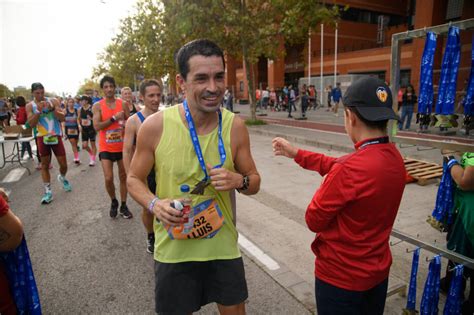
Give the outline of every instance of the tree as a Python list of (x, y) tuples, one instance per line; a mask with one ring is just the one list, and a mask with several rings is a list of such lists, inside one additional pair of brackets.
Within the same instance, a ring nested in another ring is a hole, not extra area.
[(91, 90), (95, 90), (100, 91), (100, 86), (98, 82), (90, 79), (85, 79), (84, 82), (79, 88), (77, 92), (77, 95), (82, 95), (86, 94), (86, 91)]
[(0, 83), (0, 98), (7, 97), (11, 97), (13, 94), (6, 85)]
[(95, 74), (111, 73), (120, 82), (132, 80), (135, 74), (140, 73), (150, 77), (167, 77), (173, 80), (175, 76), (174, 55), (178, 48), (188, 41), (199, 38), (207, 38), (214, 41), (230, 55), (238, 60), (242, 60), (245, 65), (251, 109), (252, 120), (256, 120), (256, 108), (254, 100), (254, 78), (253, 67), (262, 56), (272, 59), (284, 57), (278, 49), (280, 40), (284, 39), (293, 44), (306, 41), (309, 30), (318, 26), (322, 22), (333, 24), (339, 16), (337, 6), (329, 7), (316, 1), (284, 0), (145, 0), (138, 0), (135, 14), (122, 20), (119, 34), (99, 57), (101, 62), (95, 70)]
[(251, 119), (256, 120), (256, 105), (254, 101), (254, 79), (253, 67), (261, 56), (271, 59), (284, 56), (278, 51), (280, 39), (288, 40), (292, 43), (304, 42), (307, 38), (308, 31), (318, 26), (322, 21), (331, 24), (338, 18), (338, 7), (328, 7), (315, 1), (283, 0), (203, 0), (197, 1), (163, 0), (164, 10), (164, 22), (168, 33), (167, 38), (175, 38), (175, 43), (181, 43), (198, 38), (208, 38), (214, 41), (234, 58), (243, 60), (246, 72), (251, 109)]

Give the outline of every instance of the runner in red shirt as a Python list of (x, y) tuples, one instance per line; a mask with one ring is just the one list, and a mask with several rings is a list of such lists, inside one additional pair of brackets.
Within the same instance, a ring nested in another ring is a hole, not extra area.
[(403, 160), (395, 145), (390, 143), (387, 134), (387, 123), (389, 119), (399, 119), (392, 109), (392, 98), (390, 90), (384, 82), (376, 78), (368, 77), (356, 81), (347, 91), (343, 99), (346, 131), (355, 145), (355, 152), (339, 158), (329, 157), (321, 154), (298, 149), (282, 138), (274, 138), (273, 143), (274, 154), (292, 158), (303, 168), (319, 172), (325, 178), (308, 206), (306, 213), (306, 221), (309, 229), (317, 234), (311, 247), (315, 255), (316, 297), (318, 315), (347, 314), (358, 314), (362, 315), (383, 314), (387, 289), (389, 272), (392, 260), (389, 244), (389, 238), (402, 196), (405, 184), (405, 169)]

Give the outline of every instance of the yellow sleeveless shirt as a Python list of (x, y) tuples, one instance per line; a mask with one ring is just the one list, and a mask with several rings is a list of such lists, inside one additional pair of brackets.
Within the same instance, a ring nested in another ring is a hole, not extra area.
[[(161, 199), (167, 198), (174, 199), (181, 198), (180, 186), (186, 184), (190, 186), (192, 190), (198, 182), (202, 180), (205, 176), (201, 168), (192, 143), (189, 131), (185, 122), (181, 118), (179, 110), (180, 105), (176, 105), (163, 111), (163, 132), (159, 143), (155, 150), (155, 162), (154, 166), (157, 186), (156, 195)], [(177, 240), (171, 239), (163, 225), (155, 220), (154, 226), (155, 234), (155, 247), (154, 256), (155, 260), (165, 263), (174, 263), (190, 261), (206, 261), (222, 259), (234, 259), (241, 256), (237, 242), (238, 234), (234, 224), (230, 196), (229, 192), (217, 192), (212, 185), (208, 185), (205, 190), (203, 196), (192, 195), (192, 206), (209, 199), (215, 199), (223, 213), (225, 223), (213, 238)], [(218, 148), (218, 126), (208, 134), (198, 136), (205, 162), (214, 166), (220, 164), (220, 158)], [(234, 117), (233, 113), (222, 109), (222, 136), (227, 157), (223, 167), (231, 171), (235, 172), (230, 142), (230, 134)]]

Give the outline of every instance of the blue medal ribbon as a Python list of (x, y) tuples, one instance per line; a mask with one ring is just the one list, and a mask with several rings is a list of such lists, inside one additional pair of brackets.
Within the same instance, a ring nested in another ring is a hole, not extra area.
[(452, 178), (450, 170), (453, 165), (457, 163), (457, 161), (453, 159), (453, 160), (443, 163), (443, 173), (440, 184), (438, 190), (434, 209), (432, 213), (432, 217), (437, 221), (443, 224), (447, 225), (451, 224), (453, 220), (454, 202), (454, 192), (455, 184)]
[(445, 315), (457, 315), (461, 313), (461, 307), (463, 299), (462, 292), (463, 265), (457, 265), (454, 269), (454, 275), (451, 281), (450, 288), (443, 313)]
[(450, 115), (454, 113), (454, 107), (456, 95), (456, 87), (460, 58), (460, 43), (459, 28), (451, 26), (448, 33), (448, 37), (445, 51), (443, 59), (438, 92), (438, 97), (435, 110), (436, 114), (446, 115)]
[(427, 115), (431, 114), (433, 101), (433, 66), (434, 58), (436, 47), (436, 34), (432, 32), (428, 32), (426, 38), (425, 45), (421, 62), (420, 81), (420, 87), (418, 101), (418, 113), (421, 115)]
[(422, 298), (420, 308), (420, 315), (438, 315), (439, 291), (440, 278), (441, 264), (441, 259), (440, 255), (436, 255), (431, 261), (429, 267), (428, 275), (426, 280)]
[[(205, 176), (203, 180), (205, 182), (209, 181), (209, 177), (204, 159), (193, 119), (186, 100), (184, 100), (183, 105), (185, 115), (194, 149), (202, 170)], [(222, 167), (226, 159), (226, 153), (222, 137), (222, 114), (220, 110), (217, 111), (218, 115), (218, 147), (220, 158), (220, 163), (212, 168), (218, 168)]]
[(420, 248), (418, 248), (413, 252), (413, 257), (411, 273), (409, 287), (409, 291), (408, 293), (406, 309), (409, 310), (415, 311), (416, 307), (416, 298), (417, 278), (418, 266), (419, 262)]
[(471, 51), (471, 68), (469, 80), (467, 89), (466, 94), (463, 101), (464, 111), (464, 115), (467, 116), (474, 116), (474, 37), (473, 35), (473, 39)]

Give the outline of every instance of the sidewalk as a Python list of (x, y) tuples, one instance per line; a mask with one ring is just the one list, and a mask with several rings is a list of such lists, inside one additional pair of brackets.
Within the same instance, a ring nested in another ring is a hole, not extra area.
[[(266, 121), (268, 125), (250, 126), (248, 128), (250, 133), (273, 137), (284, 137), (294, 143), (312, 146), (329, 150), (349, 153), (354, 150), (354, 145), (345, 132), (344, 125), (344, 118), (341, 112), (338, 118), (333, 113), (327, 112), (324, 108), (314, 111), (310, 111), (307, 115), (308, 119), (306, 121), (287, 118), (287, 112), (267, 112), (267, 116), (257, 116), (258, 118)], [(442, 156), (440, 150), (431, 148), (421, 147), (416, 147), (411, 145), (397, 144), (397, 146), (404, 157), (422, 160), (434, 163), (442, 164)], [(250, 117), (250, 110), (248, 105), (237, 105), (234, 109), (244, 118)], [(413, 130), (412, 132), (403, 132), (403, 134), (409, 134), (413, 137), (418, 134)], [(298, 117), (295, 113), (294, 117)]]

